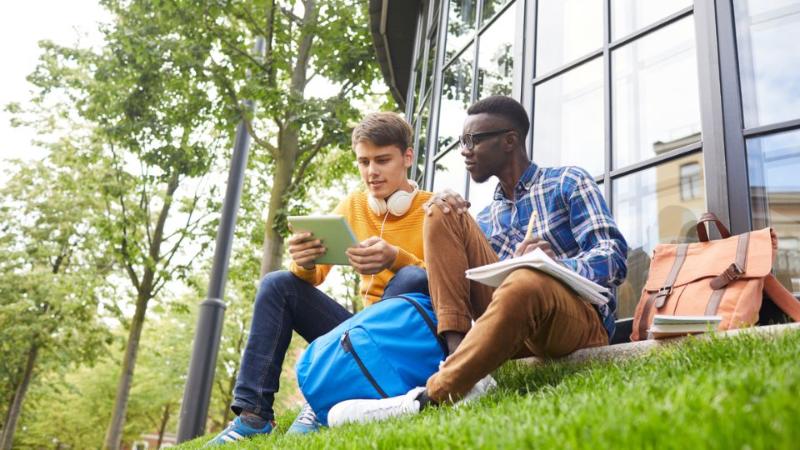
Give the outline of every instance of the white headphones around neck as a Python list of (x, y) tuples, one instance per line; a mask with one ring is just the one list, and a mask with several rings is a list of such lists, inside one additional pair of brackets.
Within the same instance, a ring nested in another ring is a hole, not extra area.
[(409, 210), (414, 199), (418, 191), (418, 186), (416, 182), (412, 180), (407, 181), (411, 184), (413, 188), (412, 192), (407, 192), (401, 189), (395, 192), (386, 199), (375, 198), (372, 194), (368, 194), (368, 206), (376, 215), (381, 216), (388, 213), (398, 217), (403, 215)]

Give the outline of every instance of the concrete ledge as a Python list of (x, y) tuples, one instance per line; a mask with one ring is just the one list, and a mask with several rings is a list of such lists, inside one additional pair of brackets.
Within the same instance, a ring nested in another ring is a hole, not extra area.
[[(655, 349), (679, 344), (685, 341), (688, 337), (679, 337), (670, 339), (656, 340), (649, 340), (626, 343), (609, 346), (582, 349), (562, 358), (548, 359), (532, 357), (519, 360), (532, 366), (540, 365), (550, 361), (574, 363), (581, 363), (599, 361), (624, 360), (643, 355)], [(800, 323), (782, 324), (739, 329), (710, 334), (695, 335), (695, 338), (706, 339), (712, 335), (719, 337), (730, 337), (742, 334), (767, 335), (773, 335), (790, 331), (800, 331)]]

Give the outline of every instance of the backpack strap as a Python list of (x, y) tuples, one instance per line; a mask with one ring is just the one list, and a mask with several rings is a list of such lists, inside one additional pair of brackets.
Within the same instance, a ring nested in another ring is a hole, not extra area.
[(774, 275), (770, 274), (765, 278), (764, 289), (764, 293), (786, 314), (795, 322), (800, 322), (800, 302), (776, 279)]
[(667, 297), (671, 294), (673, 287), (681, 268), (686, 260), (689, 244), (681, 244), (677, 247), (676, 258), (662, 288), (650, 295), (646, 302), (642, 311), (642, 315), (639, 321), (639, 339), (641, 340), (646, 338), (649, 321), (650, 311), (654, 305), (657, 309), (663, 306)]
[(716, 314), (724, 293), (728, 284), (738, 279), (745, 273), (747, 264), (747, 257), (750, 234), (749, 232), (739, 235), (735, 260), (723, 273), (711, 280), (710, 286), (713, 290), (705, 311), (705, 315), (714, 315)]
[(719, 231), (722, 238), (727, 238), (731, 236), (731, 234), (727, 227), (721, 222), (715, 214), (709, 212), (702, 214), (698, 221), (696, 227), (698, 238), (700, 242), (708, 242), (709, 238), (705, 225), (707, 222), (714, 223)]

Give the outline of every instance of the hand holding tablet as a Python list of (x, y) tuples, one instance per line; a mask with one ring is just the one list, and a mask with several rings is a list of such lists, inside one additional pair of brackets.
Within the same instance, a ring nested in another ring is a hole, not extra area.
[(290, 240), (290, 253), (293, 245), (298, 251), (292, 254), (293, 259), (301, 265), (298, 259), (303, 262), (307, 259), (317, 264), (351, 265), (346, 252), (348, 248), (356, 246), (357, 242), (353, 232), (343, 216), (332, 215), (324, 216), (291, 216), (287, 218), (291, 230), (296, 234), (306, 232), (311, 233), (312, 238), (295, 242)]
[(352, 266), (359, 274), (366, 275), (373, 275), (391, 267), (395, 261), (400, 250), (379, 237), (373, 236), (360, 243), (356, 247), (352, 247), (347, 250), (347, 255)]

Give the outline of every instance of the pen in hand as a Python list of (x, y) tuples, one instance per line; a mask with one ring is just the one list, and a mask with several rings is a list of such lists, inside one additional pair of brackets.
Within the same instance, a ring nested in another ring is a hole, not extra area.
[(555, 259), (556, 257), (555, 253), (549, 243), (545, 240), (533, 237), (533, 232), (538, 216), (537, 212), (535, 210), (532, 214), (527, 226), (527, 231), (524, 239), (517, 247), (514, 253), (514, 256), (519, 256), (539, 248), (549, 257)]
[(533, 211), (528, 223), (527, 228), (526, 234), (524, 240), (530, 240), (532, 236), (533, 228), (534, 228), (537, 217), (538, 216), (537, 211)]

